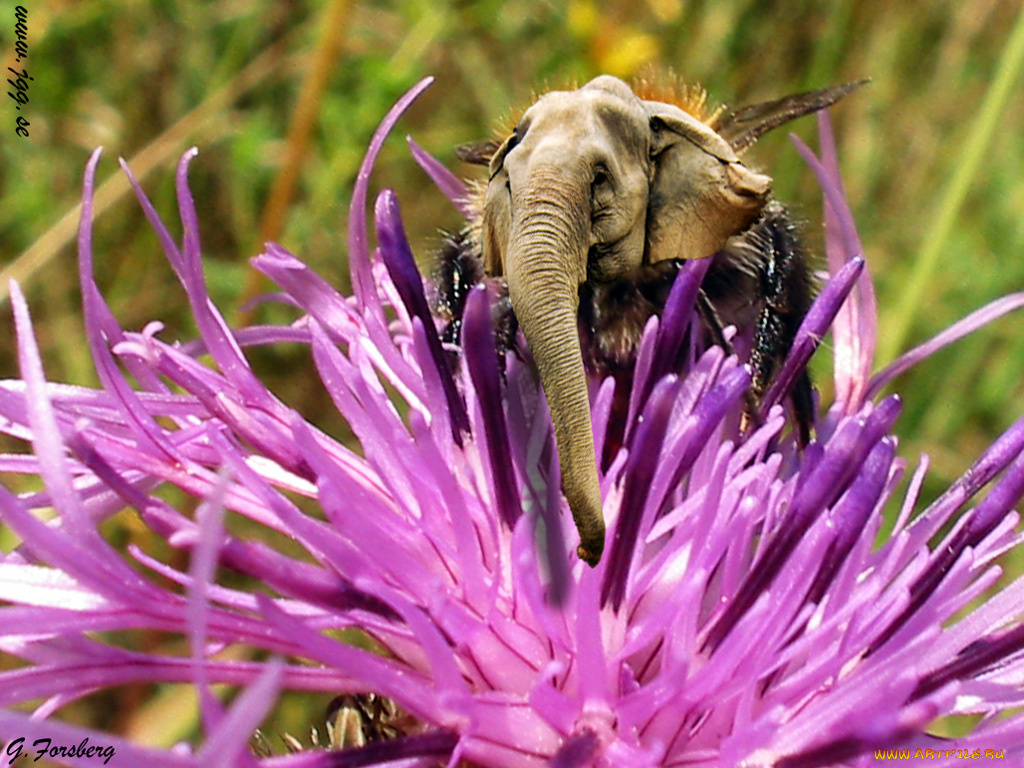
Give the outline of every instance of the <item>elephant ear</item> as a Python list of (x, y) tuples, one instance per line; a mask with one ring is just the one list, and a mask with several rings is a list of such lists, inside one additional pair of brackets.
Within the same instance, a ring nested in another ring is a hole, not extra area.
[(760, 215), (770, 193), (771, 179), (748, 168), (742, 163), (729, 143), (707, 125), (675, 106), (658, 102), (644, 102), (649, 116), (651, 135), (651, 151), (654, 170), (647, 215), (647, 236), (645, 260), (650, 263), (671, 259), (693, 259), (709, 257), (721, 249), (728, 238), (744, 230)]
[(491, 156), (489, 162), (489, 179), (492, 180), (503, 167), (506, 156), (515, 146), (518, 141), (518, 135), (514, 130), (495, 150)]
[(646, 102), (651, 132), (651, 154), (655, 157), (671, 146), (677, 144), (682, 140), (686, 140), (713, 157), (723, 162), (734, 162), (739, 160), (732, 147), (713, 129), (691, 115), (672, 105), (655, 102)]
[(503, 170), (506, 155), (514, 148), (518, 140), (517, 134), (513, 131), (493, 152), (489, 160), (489, 178), (483, 204), (481, 233), (483, 238), (482, 247), (485, 274), (494, 277), (504, 275), (504, 248), (509, 236), (511, 225), (511, 213), (506, 199), (502, 199), (506, 194), (505, 185), (492, 183)]

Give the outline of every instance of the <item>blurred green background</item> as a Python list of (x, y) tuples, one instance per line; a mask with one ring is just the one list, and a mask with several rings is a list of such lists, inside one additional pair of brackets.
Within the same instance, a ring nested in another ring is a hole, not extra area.
[[(458, 229), (460, 218), (413, 162), (401, 138), (407, 133), (459, 173), (453, 147), (488, 137), (539, 90), (581, 82), (603, 72), (628, 78), (653, 65), (704, 85), (715, 99), (735, 106), (870, 76), (873, 82), (832, 110), (845, 182), (877, 286), (885, 354), (915, 345), (986, 302), (1024, 288), (1024, 107), (1018, 73), (1024, 42), (1021, 3), (1002, 0), (896, 3), (885, 0), (806, 2), (640, 0), (593, 2), (396, 0), (392, 2), (72, 2), (68, 0), (19, 0), (29, 11), (29, 103), (30, 139), (14, 136), (15, 104), (5, 96), (0, 111), (0, 291), (14, 275), (28, 295), (50, 378), (88, 384), (96, 380), (82, 337), (73, 236), (84, 162), (95, 145), (106, 147), (99, 181), (119, 175), (113, 158), (125, 156), (167, 220), (176, 224), (172, 174), (180, 153), (194, 144), (202, 151), (192, 166), (191, 186), (200, 214), (208, 279), (217, 303), (233, 318), (246, 297), (270, 287), (253, 279), (248, 261), (270, 236), (338, 285), (347, 288), (345, 228), (353, 179), (375, 125), (395, 99), (425, 74), (437, 77), (388, 142), (373, 179), (373, 189), (396, 188), (415, 251), (425, 264), (438, 242), (439, 228)], [(896, 382), (906, 407), (896, 428), (909, 461), (926, 451), (934, 462), (925, 494), (935, 496), (1024, 411), (1024, 319), (1016, 314), (998, 322), (939, 354)], [(94, 246), (101, 286), (121, 324), (134, 330), (157, 318), (174, 334), (193, 334), (182, 295), (141, 212), (120, 181), (103, 196)], [(816, 147), (814, 120), (806, 119), (759, 141), (751, 161), (775, 177), (777, 194), (808, 222), (807, 240), (821, 244), (818, 187), (785, 135), (791, 129)], [(299, 348), (256, 362), (273, 389), (314, 417), (332, 410), (309, 371), (307, 352)], [(0, 377), (17, 372), (6, 300), (0, 321)], [(0, 6), (0, 57), (13, 66), (14, 2)], [(828, 402), (828, 351), (814, 365)], [(914, 275), (921, 280), (919, 296), (907, 287)]]

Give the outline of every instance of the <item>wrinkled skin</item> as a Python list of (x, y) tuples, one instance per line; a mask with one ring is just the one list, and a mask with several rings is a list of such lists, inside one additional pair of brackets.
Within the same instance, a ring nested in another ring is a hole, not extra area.
[(772, 180), (745, 167), (729, 144), (712, 129), (676, 106), (647, 100), (644, 104), (649, 115), (655, 171), (649, 198), (647, 226), (647, 263), (655, 263), (668, 259), (710, 257), (720, 250), (728, 238), (744, 230), (757, 219), (767, 202)]
[(493, 155), (483, 211), (481, 235), (485, 268), (490, 275), (506, 275), (511, 304), (537, 365), (553, 421), (564, 492), (580, 534), (579, 557), (594, 566), (603, 552), (605, 531), (591, 429), (588, 390), (576, 327), (580, 285), (590, 281), (599, 283), (623, 279), (643, 264), (668, 258), (706, 258), (756, 217), (767, 198), (770, 180), (745, 168), (727, 143), (712, 130), (672, 105), (641, 101), (624, 82), (604, 75), (576, 91), (548, 92), (526, 111), (516, 128)]
[(604, 547), (605, 531), (590, 422), (588, 390), (577, 334), (578, 290), (591, 273), (604, 280), (626, 273), (643, 260), (647, 201), (652, 172), (647, 114), (640, 101), (622, 81), (603, 76), (576, 92), (551, 92), (539, 100), (525, 114), (491, 161), (491, 175), (485, 200), (482, 233), (485, 267), (490, 274), (506, 274), (512, 306), (538, 367), (554, 425), (563, 488), (580, 535), (579, 557), (592, 565), (598, 563)]

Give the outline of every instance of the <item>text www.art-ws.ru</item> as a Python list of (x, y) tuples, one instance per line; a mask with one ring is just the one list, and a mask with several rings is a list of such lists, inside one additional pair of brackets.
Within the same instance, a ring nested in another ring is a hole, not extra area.
[(989, 760), (1000, 759), (1004, 758), (1004, 750), (984, 749), (986, 750), (976, 749), (973, 752), (969, 749), (952, 749), (942, 750), (924, 749), (918, 748), (916, 752), (911, 749), (882, 749), (876, 750), (874, 755), (876, 760), (932, 760), (955, 759), (984, 759)]
[[(22, 64), (28, 56), (28, 12), (26, 8), (20, 5), (15, 7), (15, 55), (16, 65), (22, 65), (20, 71), (13, 67), (8, 67), (8, 71), (14, 75), (14, 79), (8, 78), (7, 82), (15, 89), (6, 93), (17, 103), (16, 109), (20, 112), (29, 102), (28, 94), (29, 82), (34, 79), (28, 75), (27, 67)], [(24, 115), (18, 114), (15, 120), (15, 134), (28, 139), (30, 123)]]

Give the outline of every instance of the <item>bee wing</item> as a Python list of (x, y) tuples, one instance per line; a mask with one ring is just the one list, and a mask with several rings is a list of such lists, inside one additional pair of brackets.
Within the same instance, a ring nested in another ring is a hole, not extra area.
[(499, 142), (491, 140), (476, 143), (457, 146), (455, 149), (455, 154), (458, 159), (469, 164), (488, 166), (490, 162), (491, 158), (500, 146)]
[(771, 130), (792, 120), (828, 107), (869, 81), (869, 79), (862, 80), (828, 88), (791, 95), (776, 100), (755, 104), (733, 111), (727, 110), (711, 125), (737, 152), (741, 152), (750, 146), (760, 137)]

